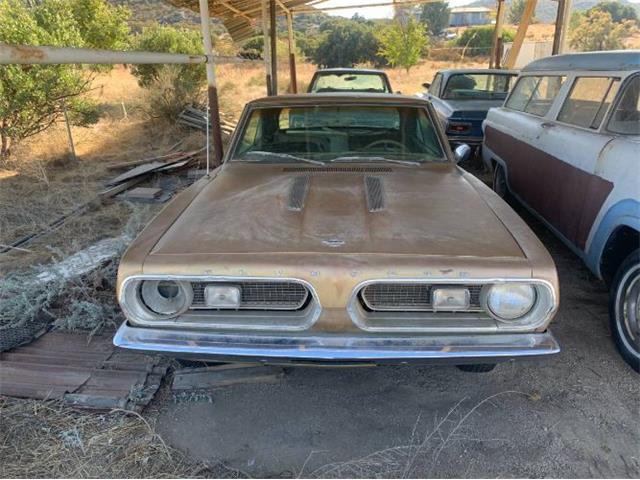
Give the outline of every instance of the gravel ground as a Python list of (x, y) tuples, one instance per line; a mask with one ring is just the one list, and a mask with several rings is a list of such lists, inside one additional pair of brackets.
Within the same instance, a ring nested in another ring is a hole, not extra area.
[(554, 255), (561, 281), (561, 308), (551, 328), (561, 344), (563, 353), (553, 358), (500, 364), (493, 372), (482, 374), (464, 373), (451, 366), (353, 368), (293, 368), (279, 383), (234, 386), (214, 392), (211, 401), (163, 404), (157, 425), (164, 440), (200, 461), (221, 461), (252, 476), (407, 477), (640, 477), (640, 378), (619, 357), (609, 336), (606, 291), (574, 255), (536, 221), (523, 214)]

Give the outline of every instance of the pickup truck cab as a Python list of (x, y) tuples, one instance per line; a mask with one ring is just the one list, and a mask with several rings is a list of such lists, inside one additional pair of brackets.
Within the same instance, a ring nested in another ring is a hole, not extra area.
[(613, 337), (624, 359), (636, 370), (640, 370), (640, 156), (640, 51), (627, 50), (560, 55), (535, 61), (524, 68), (503, 107), (490, 110), (484, 125), (483, 161), (493, 172), (494, 190), (502, 197), (512, 195), (536, 215), (580, 257), (597, 277), (605, 281), (610, 288), (610, 320)]

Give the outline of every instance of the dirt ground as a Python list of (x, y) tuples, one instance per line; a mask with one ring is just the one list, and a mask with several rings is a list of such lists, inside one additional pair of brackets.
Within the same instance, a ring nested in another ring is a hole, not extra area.
[(640, 379), (619, 357), (610, 338), (607, 322), (607, 292), (574, 255), (538, 223), (523, 213), (553, 254), (560, 274), (562, 306), (551, 328), (562, 346), (562, 353), (550, 359), (500, 364), (493, 372), (482, 374), (464, 373), (451, 366), (353, 368), (343, 369), (293, 367), (280, 383), (236, 386), (212, 393), (212, 402), (167, 403), (158, 406), (157, 430), (167, 443), (199, 461), (221, 461), (252, 476), (405, 477), (636, 477), (640, 476)]

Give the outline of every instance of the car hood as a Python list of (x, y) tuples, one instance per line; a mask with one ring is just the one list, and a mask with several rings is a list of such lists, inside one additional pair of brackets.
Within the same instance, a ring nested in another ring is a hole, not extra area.
[[(151, 256), (160, 255), (233, 254), (305, 253), (400, 254), (448, 256), (500, 257), (524, 257), (521, 248), (475, 188), (465, 178), (461, 171), (453, 164), (434, 164), (422, 167), (409, 167), (379, 163), (363, 166), (339, 164), (328, 167), (231, 163), (222, 167), (217, 176), (196, 197), (161, 237), (150, 252)], [(381, 185), (382, 201), (379, 211), (370, 211), (367, 195), (376, 195), (366, 187), (366, 177), (375, 177), (374, 184)], [(298, 210), (291, 196), (306, 191)], [(305, 176), (308, 180), (295, 180)]]

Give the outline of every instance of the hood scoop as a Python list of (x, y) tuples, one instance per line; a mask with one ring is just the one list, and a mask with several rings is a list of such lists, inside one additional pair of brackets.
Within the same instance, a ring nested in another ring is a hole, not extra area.
[(308, 193), (310, 182), (310, 178), (307, 174), (303, 176), (297, 176), (292, 180), (289, 192), (288, 205), (288, 209), (292, 211), (302, 211)]
[(384, 185), (382, 177), (372, 176), (364, 176), (364, 182), (367, 205), (370, 212), (378, 212), (384, 210), (385, 206), (385, 196)]

